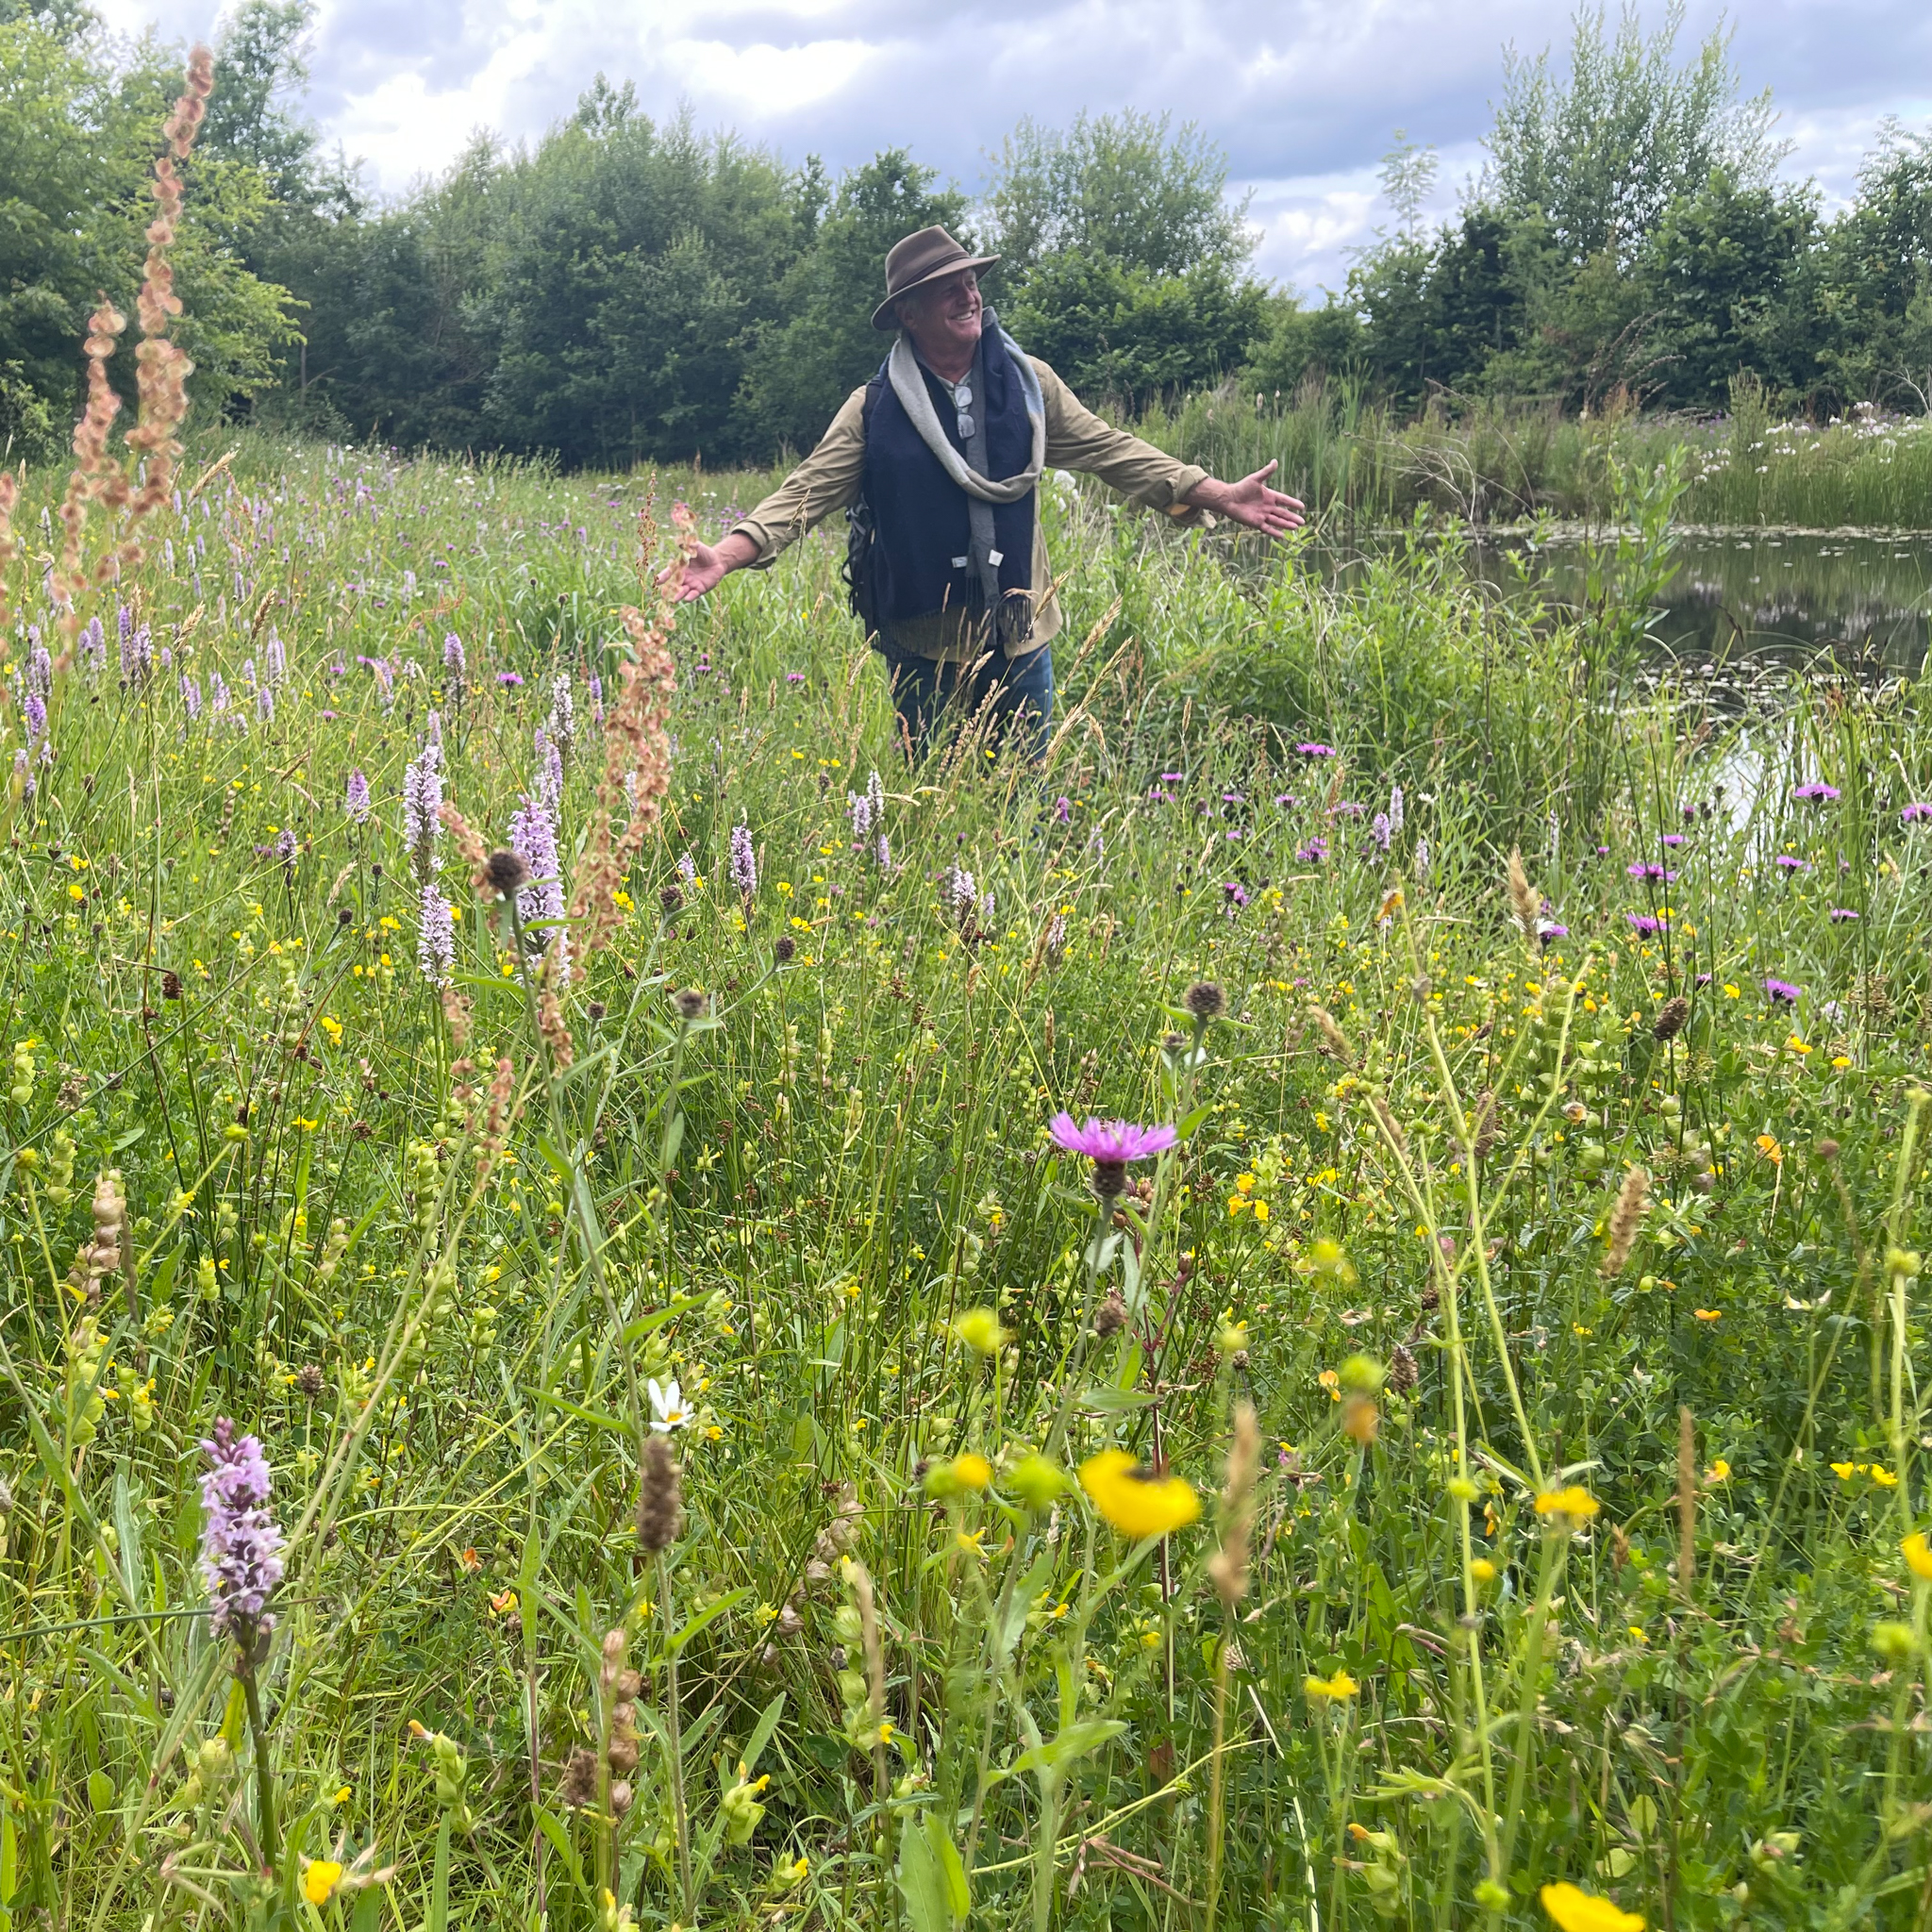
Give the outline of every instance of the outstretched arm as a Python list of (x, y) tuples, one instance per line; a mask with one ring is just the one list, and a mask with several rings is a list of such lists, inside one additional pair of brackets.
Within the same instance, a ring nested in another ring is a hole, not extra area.
[(1054, 371), (1037, 358), (1031, 359), (1040, 377), (1046, 414), (1048, 465), (1084, 471), (1096, 475), (1135, 503), (1179, 516), (1193, 508), (1210, 511), (1276, 539), (1302, 525), (1303, 504), (1267, 486), (1275, 463), (1234, 484), (1225, 483), (1108, 423), (1084, 407)]
[(685, 567), (681, 592), (684, 602), (702, 597), (735, 570), (768, 564), (782, 550), (827, 516), (854, 501), (861, 482), (865, 458), (861, 389), (848, 397), (819, 443), (778, 487), (715, 545), (694, 543)]
[(1305, 524), (1303, 502), (1269, 487), (1267, 480), (1278, 466), (1273, 459), (1265, 467), (1231, 485), (1210, 476), (1196, 484), (1183, 499), (1191, 506), (1206, 509), (1276, 539)]

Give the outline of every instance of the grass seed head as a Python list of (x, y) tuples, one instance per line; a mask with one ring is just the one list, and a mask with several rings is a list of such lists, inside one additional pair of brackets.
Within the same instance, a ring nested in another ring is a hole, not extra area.
[(639, 1548), (651, 1556), (662, 1553), (678, 1538), (682, 1524), (681, 1483), (679, 1469), (667, 1440), (661, 1435), (653, 1435), (645, 1445), (641, 1460), (637, 1527)]

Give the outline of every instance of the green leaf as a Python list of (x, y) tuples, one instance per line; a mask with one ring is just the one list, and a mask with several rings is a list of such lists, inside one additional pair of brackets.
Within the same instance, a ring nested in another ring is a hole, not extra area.
[(970, 1907), (970, 1893), (962, 1860), (936, 1810), (927, 1812), (923, 1828), (908, 1828), (903, 1840), (898, 1880), (913, 1932), (954, 1932), (965, 1924)]
[(448, 1915), (451, 1821), (446, 1811), (440, 1825), (435, 1847), (430, 1903), (423, 1932), (445, 1932)]
[(667, 1654), (677, 1654), (701, 1631), (752, 1594), (750, 1587), (741, 1587), (728, 1592), (681, 1626), (670, 1639), (667, 1647)]
[(1027, 1772), (1057, 1778), (1064, 1773), (1072, 1764), (1128, 1728), (1124, 1722), (1116, 1720), (1084, 1720), (1067, 1725), (1054, 1738), (1027, 1750), (1007, 1767), (1004, 1775), (1012, 1776)]
[(1079, 1399), (1081, 1409), (1095, 1413), (1109, 1413), (1138, 1410), (1151, 1406), (1158, 1398), (1153, 1392), (1136, 1389), (1122, 1389), (1108, 1385), (1099, 1385), (1084, 1392)]
[(785, 1692), (779, 1691), (765, 1708), (741, 1757), (743, 1777), (755, 1775), (758, 1758), (774, 1732), (781, 1718), (787, 1699)]
[(594, 1905), (590, 1887), (584, 1875), (580, 1862), (563, 1824), (546, 1808), (540, 1807), (536, 1815), (537, 1825), (554, 1850), (575, 1884), (586, 1904)]
[(89, 1774), (86, 1784), (90, 1808), (97, 1815), (107, 1813), (112, 1807), (118, 1793), (110, 1776), (103, 1770), (97, 1768)]

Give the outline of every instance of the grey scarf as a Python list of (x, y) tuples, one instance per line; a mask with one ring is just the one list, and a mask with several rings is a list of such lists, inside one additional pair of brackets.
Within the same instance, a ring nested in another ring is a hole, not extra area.
[[(984, 358), (976, 351), (968, 379), (975, 391), (974, 429), (963, 458), (941, 428), (908, 335), (902, 331), (889, 355), (888, 373), (893, 391), (917, 432), (951, 479), (968, 497), (970, 563), (981, 585), (988, 614), (1003, 613), (991, 505), (1016, 503), (1036, 487), (1044, 466), (1045, 434), (1043, 400), (1036, 370), (990, 308), (984, 312), (983, 328), (996, 331), (1018, 377), (1032, 431), (1032, 450), (1028, 467), (1010, 478), (991, 480), (976, 466), (986, 462)], [(1030, 627), (1030, 603), (999, 626), (1018, 636)]]

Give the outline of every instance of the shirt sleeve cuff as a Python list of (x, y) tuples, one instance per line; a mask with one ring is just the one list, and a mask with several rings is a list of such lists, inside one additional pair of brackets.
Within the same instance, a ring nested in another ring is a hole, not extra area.
[(741, 568), (758, 570), (768, 569), (784, 546), (768, 526), (753, 518), (745, 518), (732, 525), (725, 536), (741, 536), (756, 546), (756, 552), (751, 560)]
[(1172, 472), (1147, 484), (1133, 499), (1141, 507), (1164, 511), (1180, 527), (1212, 526), (1208, 512), (1186, 502), (1188, 495), (1211, 474), (1199, 465), (1175, 465)]

